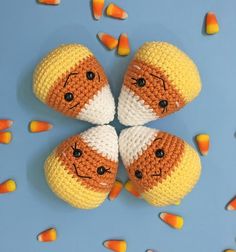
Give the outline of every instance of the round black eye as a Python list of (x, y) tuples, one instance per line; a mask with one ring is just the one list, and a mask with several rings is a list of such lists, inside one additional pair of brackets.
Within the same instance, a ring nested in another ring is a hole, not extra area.
[(82, 150), (78, 149), (74, 149), (73, 154), (74, 157), (78, 158), (82, 156)]
[(106, 168), (103, 166), (101, 166), (97, 168), (97, 173), (100, 175), (104, 175), (105, 171), (106, 173)]
[(93, 80), (95, 77), (95, 73), (91, 71), (87, 71), (89, 72), (86, 72), (86, 76), (88, 80)]
[(141, 171), (140, 170), (136, 170), (135, 173), (136, 178), (141, 179), (142, 179), (143, 176)]
[(137, 85), (140, 87), (144, 87), (146, 83), (145, 79), (144, 78), (141, 78), (137, 79)]
[(163, 149), (157, 149), (155, 152), (156, 157), (160, 158), (164, 157), (165, 154)]
[(162, 108), (166, 108), (168, 105), (168, 101), (166, 100), (162, 100), (159, 102), (159, 106)]
[(64, 99), (68, 102), (72, 101), (74, 98), (73, 94), (69, 92), (64, 95)]

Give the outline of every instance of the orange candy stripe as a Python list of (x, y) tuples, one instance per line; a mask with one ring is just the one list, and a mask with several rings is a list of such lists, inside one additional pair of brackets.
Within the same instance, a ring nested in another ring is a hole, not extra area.
[(130, 47), (128, 35), (126, 33), (122, 33), (119, 38), (118, 51), (118, 55), (122, 56), (126, 56), (130, 54)]
[(236, 210), (236, 197), (230, 201), (227, 205), (226, 209), (230, 211), (235, 210)]
[(0, 130), (4, 130), (10, 128), (12, 126), (13, 122), (14, 121), (10, 120), (3, 119), (1, 120), (0, 121)]
[(48, 131), (53, 128), (53, 125), (47, 122), (43, 121), (31, 121), (29, 125), (29, 129), (32, 133), (36, 133), (41, 132)]
[(138, 192), (130, 180), (128, 180), (125, 185), (126, 186), (124, 186), (126, 190), (134, 196), (138, 198), (142, 198), (141, 194)]
[(37, 237), (38, 241), (43, 242), (52, 242), (56, 240), (57, 238), (57, 234), (56, 229), (52, 228), (48, 229), (40, 233)]
[(56, 5), (60, 4), (60, 0), (38, 0), (39, 3), (49, 5)]
[(200, 134), (196, 136), (196, 142), (199, 150), (201, 154), (205, 156), (206, 155), (208, 154), (210, 143), (210, 139), (209, 135), (205, 134)]
[(216, 16), (213, 12), (208, 12), (206, 16), (206, 33), (210, 35), (215, 34), (219, 32), (219, 26)]
[(176, 229), (181, 229), (183, 227), (184, 221), (182, 217), (177, 215), (165, 212), (161, 212), (163, 213), (160, 213), (160, 218), (167, 224), (172, 227)]
[(12, 192), (16, 190), (16, 184), (14, 180), (10, 179), (0, 184), (0, 194), (2, 194)]
[(118, 43), (118, 40), (112, 36), (108, 34), (101, 32), (99, 34), (98, 32), (98, 37), (104, 46), (108, 48), (110, 50), (111, 50), (117, 47)]
[(107, 16), (108, 16), (119, 19), (124, 19), (128, 18), (128, 15), (126, 11), (125, 11), (121, 8), (113, 3), (110, 3), (107, 8), (106, 11)]
[(118, 197), (121, 192), (123, 188), (123, 186), (122, 182), (121, 182), (117, 180), (116, 180), (113, 187), (112, 188), (110, 192), (108, 198), (110, 198), (108, 199), (112, 201), (114, 200)]
[(115, 252), (126, 252), (127, 248), (127, 244), (125, 240), (108, 240), (103, 243), (104, 247), (105, 247)]
[(93, 0), (92, 3), (93, 14), (95, 19), (98, 20), (101, 18), (103, 12), (104, 4), (105, 1), (103, 0)]
[(0, 143), (5, 144), (9, 144), (10, 143), (12, 139), (12, 135), (11, 132), (0, 132)]

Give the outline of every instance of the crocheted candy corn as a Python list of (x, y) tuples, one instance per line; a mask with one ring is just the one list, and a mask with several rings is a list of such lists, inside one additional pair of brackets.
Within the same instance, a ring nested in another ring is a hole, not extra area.
[(98, 207), (106, 198), (114, 183), (117, 171), (118, 163), (118, 138), (115, 129), (112, 127), (107, 125), (94, 127), (78, 135), (73, 136), (63, 142), (50, 154), (45, 163), (45, 169), (46, 179), (53, 192), (59, 197), (68, 203), (75, 207), (85, 209), (90, 209)]
[(125, 125), (140, 125), (156, 119), (164, 117), (179, 110), (194, 99), (199, 93), (201, 89), (201, 82), (198, 70), (196, 66), (190, 58), (183, 52), (176, 47), (165, 42), (148, 42), (139, 48), (129, 66), (124, 78), (124, 82), (119, 99), (118, 110), (118, 117), (121, 123)]
[(122, 131), (119, 138), (119, 144), (120, 154), (130, 179), (145, 200), (152, 205), (160, 207), (179, 203), (183, 199), (185, 195), (189, 193), (199, 179), (201, 171), (201, 166), (200, 159), (196, 151), (188, 144), (181, 139), (168, 133), (142, 126), (136, 126)]
[(102, 44), (107, 48), (107, 49), (112, 50), (116, 48), (118, 44), (118, 40), (112, 36), (106, 33), (100, 32), (97, 35)]
[(218, 33), (219, 31), (219, 26), (216, 16), (213, 12), (208, 12), (206, 16), (206, 32), (208, 35), (212, 35)]
[(116, 180), (110, 192), (108, 198), (110, 198), (108, 199), (112, 201), (114, 200), (118, 197), (121, 192), (123, 188), (123, 186), (122, 182), (121, 182), (118, 180)]
[(12, 126), (13, 122), (12, 120), (2, 119), (0, 121), (0, 130), (4, 130), (10, 128)]
[(52, 242), (56, 240), (57, 238), (57, 234), (56, 229), (52, 228), (48, 229), (40, 233), (37, 237), (38, 241), (43, 242)]
[(79, 44), (69, 44), (60, 46), (49, 53), (38, 65), (35, 70), (33, 80), (33, 89), (36, 96), (44, 103), (65, 115), (97, 124), (106, 124), (113, 120), (115, 111), (114, 101), (108, 82), (107, 78), (101, 66), (90, 50), (84, 46)]
[(95, 19), (98, 20), (101, 18), (104, 6), (105, 1), (103, 0), (93, 0), (92, 3), (93, 14)]
[(107, 16), (108, 16), (119, 19), (124, 19), (128, 18), (128, 16), (127, 12), (118, 6), (113, 3), (110, 3), (107, 8), (106, 11)]
[(125, 240), (108, 240), (103, 243), (104, 247), (105, 247), (115, 252), (126, 252), (127, 248), (127, 244)]
[(183, 225), (184, 225), (184, 221), (183, 217), (173, 214), (165, 212), (161, 212), (163, 213), (160, 213), (160, 219), (164, 221), (167, 224), (173, 228), (178, 229), (182, 229)]

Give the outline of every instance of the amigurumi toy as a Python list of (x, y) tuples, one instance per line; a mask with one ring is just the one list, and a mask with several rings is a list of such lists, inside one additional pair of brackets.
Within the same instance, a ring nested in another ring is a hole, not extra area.
[(106, 124), (113, 120), (115, 112), (115, 106), (114, 101), (108, 82), (107, 78), (102, 67), (89, 49), (83, 45), (77, 44), (69, 44), (60, 46), (52, 51), (45, 57), (41, 61), (37, 66), (34, 73), (33, 82), (33, 90), (37, 98), (49, 106), (65, 115), (90, 122), (96, 124)]
[(90, 128), (90, 129), (78, 135), (73, 136), (63, 142), (50, 154), (45, 163), (45, 173), (47, 182), (54, 193), (59, 197), (74, 207), (84, 209), (90, 209), (98, 207), (105, 200), (113, 185), (114, 184), (118, 166), (118, 137), (115, 130), (112, 126), (105, 125)]
[(122, 131), (119, 138), (119, 146), (121, 157), (126, 168), (130, 179), (136, 189), (140, 192), (142, 196), (149, 204), (160, 207), (175, 204), (179, 204), (185, 195), (191, 191), (199, 179), (201, 171), (201, 166), (200, 159), (196, 151), (188, 144), (181, 139), (168, 133), (149, 128), (142, 126), (136, 126)]
[(137, 125), (141, 125), (153, 120), (164, 117), (179, 110), (194, 99), (199, 93), (201, 89), (201, 82), (198, 70), (196, 66), (190, 58), (183, 52), (176, 47), (166, 42), (146, 42), (139, 48), (129, 66), (124, 78), (124, 82), (119, 99), (118, 110), (118, 119), (122, 124), (132, 126)]

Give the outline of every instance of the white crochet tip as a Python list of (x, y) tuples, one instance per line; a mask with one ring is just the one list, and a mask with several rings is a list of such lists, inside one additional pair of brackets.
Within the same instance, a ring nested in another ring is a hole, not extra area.
[(129, 126), (142, 125), (150, 121), (157, 119), (158, 117), (152, 109), (139, 97), (131, 90), (125, 86), (123, 86), (119, 97), (118, 110), (118, 118), (120, 122), (124, 125)]
[(141, 126), (136, 126), (126, 129), (125, 129), (120, 133), (119, 140), (119, 149), (121, 157), (123, 162), (126, 167), (133, 163), (134, 161), (138, 159), (140, 155), (142, 155), (152, 143), (155, 139), (156, 136), (159, 131), (160, 130), (152, 129), (147, 127)]
[(81, 134), (81, 138), (94, 150), (98, 153), (110, 160), (117, 162), (118, 160), (118, 137), (114, 127), (113, 127), (109, 125), (105, 125), (101, 126), (93, 127), (86, 131), (82, 133)]
[(115, 113), (115, 104), (113, 96), (110, 89), (109, 85), (105, 85), (102, 89), (98, 91), (98, 93), (94, 95), (84, 107), (81, 111), (76, 118), (82, 120), (83, 120), (96, 124), (107, 124), (112, 121), (113, 121)]

